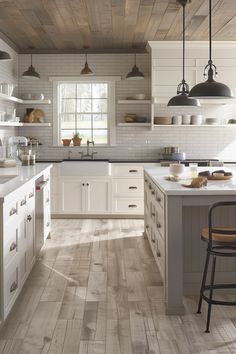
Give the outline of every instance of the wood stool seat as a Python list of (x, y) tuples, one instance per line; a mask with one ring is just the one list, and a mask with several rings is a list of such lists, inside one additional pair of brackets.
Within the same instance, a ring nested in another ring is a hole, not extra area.
[[(206, 258), (202, 280), (200, 292), (200, 296), (199, 300), (197, 313), (201, 313), (202, 302), (204, 299), (207, 303), (208, 307), (206, 328), (205, 332), (209, 333), (210, 320), (211, 316), (211, 311), (212, 305), (236, 306), (236, 301), (225, 301), (214, 298), (213, 295), (214, 290), (219, 289), (236, 289), (236, 283), (232, 284), (227, 283), (223, 284), (215, 284), (215, 279), (216, 261), (217, 257), (236, 257), (236, 227), (221, 227), (215, 226), (214, 219), (216, 219), (216, 216), (213, 218), (214, 210), (226, 207), (234, 207), (235, 217), (236, 220), (236, 214), (235, 210), (236, 206), (236, 201), (226, 201), (222, 202), (218, 202), (214, 204), (209, 208), (208, 217), (208, 227), (203, 228), (201, 231), (201, 239), (207, 242)], [(207, 280), (208, 270), (210, 259), (212, 260), (211, 274), (209, 284), (207, 284)]]
[[(217, 227), (217, 230), (219, 230), (219, 233), (215, 232), (212, 233), (212, 241), (214, 241), (224, 243), (235, 243), (236, 245), (236, 227), (232, 228), (228, 227), (224, 227), (224, 228)], [(208, 242), (209, 240), (209, 229), (208, 227), (201, 229), (201, 238)], [(235, 232), (234, 234), (227, 234), (228, 231)], [(225, 230), (226, 234), (221, 233), (223, 230), (223, 233)]]

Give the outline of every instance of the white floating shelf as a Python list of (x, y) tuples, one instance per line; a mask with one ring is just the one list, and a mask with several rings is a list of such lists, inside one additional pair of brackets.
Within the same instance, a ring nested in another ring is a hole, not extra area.
[(20, 103), (25, 104), (29, 104), (44, 105), (51, 104), (51, 100), (49, 99), (45, 100), (22, 100), (22, 102)]
[(164, 125), (158, 124), (153, 124), (154, 127), (230, 127), (235, 126), (236, 128), (236, 124), (220, 124), (222, 125), (216, 124), (218, 125), (214, 124), (203, 124), (199, 125), (189, 124), (183, 125), (185, 124), (180, 125), (168, 124)]
[(18, 103), (22, 103), (24, 101), (21, 99), (17, 98), (13, 96), (5, 95), (7, 94), (0, 93), (0, 99), (3, 100), (10, 101)]
[(38, 126), (43, 127), (50, 127), (51, 125), (51, 123), (21, 123), (21, 126), (26, 127), (40, 127)]
[(0, 126), (8, 127), (21, 126), (24, 124), (20, 122), (0, 122)]
[(118, 123), (118, 126), (125, 127), (133, 127), (131, 126), (140, 127), (150, 127), (151, 125), (151, 123), (127, 123), (123, 122), (125, 123)]
[(118, 102), (116, 103), (121, 104), (135, 104), (133, 105), (140, 104), (151, 104), (151, 100), (118, 100)]

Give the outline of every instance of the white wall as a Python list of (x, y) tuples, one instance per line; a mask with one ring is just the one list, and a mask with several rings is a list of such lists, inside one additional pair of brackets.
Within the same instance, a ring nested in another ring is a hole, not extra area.
[[(14, 94), (17, 95), (18, 86), (18, 54), (11, 48), (2, 40), (0, 38), (0, 50), (6, 51), (10, 54), (13, 59), (12, 61), (0, 61), (0, 83), (6, 82), (11, 83), (12, 83), (17, 86), (14, 90)], [(7, 138), (9, 136), (16, 135), (18, 130), (15, 128), (1, 128), (0, 126), (0, 138), (3, 140)], [(0, 100), (0, 111), (6, 112), (9, 113), (13, 113), (14, 107), (15, 109), (15, 104), (13, 103)]]
[[(99, 157), (130, 158), (139, 158), (150, 159), (160, 157), (159, 154), (164, 146), (173, 145), (179, 146), (181, 150), (186, 152), (188, 158), (219, 158), (232, 161), (236, 161), (236, 126), (231, 129), (222, 127), (160, 127), (151, 132), (148, 128), (131, 127), (116, 127), (117, 147), (108, 148), (102, 148), (96, 147)], [(131, 69), (133, 65), (133, 54), (106, 54), (100, 55), (88, 55), (88, 61), (90, 66), (96, 75), (121, 75), (123, 80), (117, 83), (116, 90), (116, 99), (122, 99), (135, 93), (143, 92), (150, 96), (150, 56), (147, 54), (138, 54), (137, 59), (137, 64), (142, 72), (144, 72), (146, 79), (138, 82), (134, 81), (132, 82), (125, 80), (125, 76)], [(84, 64), (84, 55), (33, 55), (33, 63), (36, 69), (41, 74), (41, 80), (35, 81), (30, 81), (19, 78), (19, 94), (26, 92), (43, 92), (47, 98), (52, 98), (52, 83), (48, 81), (48, 76), (78, 75)], [(68, 148), (62, 147), (52, 147), (52, 128), (40, 128), (20, 128), (21, 133), (27, 136), (37, 136), (43, 144), (41, 151), (41, 157), (49, 158), (56, 158), (67, 157)], [(206, 117), (211, 117), (236, 118), (236, 106), (230, 105), (222, 106), (202, 107), (198, 109), (185, 109), (183, 113), (201, 113)], [(29, 65), (30, 55), (19, 55), (19, 77)], [(126, 106), (116, 105), (117, 121), (121, 121), (125, 112), (131, 112), (131, 106)], [(179, 109), (168, 108), (164, 105), (159, 105), (157, 109), (158, 113), (171, 115), (175, 113), (179, 113)], [(50, 106), (42, 106), (46, 114), (46, 121), (52, 122), (52, 105)], [(139, 106), (137, 110), (132, 109), (132, 111), (141, 115), (150, 115), (150, 111), (143, 106)], [(23, 117), (26, 106), (19, 106), (19, 113)], [(76, 157), (78, 152), (82, 148), (73, 148), (73, 153)]]

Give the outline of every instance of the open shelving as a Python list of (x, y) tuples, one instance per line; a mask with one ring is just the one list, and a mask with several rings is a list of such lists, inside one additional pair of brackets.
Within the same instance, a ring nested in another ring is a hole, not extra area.
[(136, 123), (138, 122), (134, 123), (136, 122), (132, 123), (121, 122), (117, 124), (119, 125), (117, 126), (126, 127), (133, 127), (131, 126), (136, 127), (151, 127), (151, 123)]
[(138, 104), (136, 105), (141, 104), (151, 104), (151, 100), (118, 100), (118, 102), (116, 103), (121, 104), (133, 104), (135, 105)]
[(21, 123), (21, 126), (26, 127), (40, 127), (38, 126), (43, 127), (50, 127), (51, 125), (51, 123)]
[(22, 100), (22, 102), (21, 103), (25, 105), (26, 104), (31, 104), (44, 105), (51, 104), (51, 100), (49, 99), (45, 99), (47, 100)]
[(21, 104), (35, 104), (40, 105), (51, 104), (51, 100), (50, 99), (40, 100), (23, 100), (19, 98), (12, 96), (1, 93), (0, 94), (0, 100), (10, 101), (13, 102)]

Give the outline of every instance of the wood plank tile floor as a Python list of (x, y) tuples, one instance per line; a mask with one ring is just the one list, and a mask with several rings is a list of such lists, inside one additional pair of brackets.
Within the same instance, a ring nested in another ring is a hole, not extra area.
[(185, 298), (186, 314), (182, 316), (166, 316), (164, 312), (163, 289), (160, 275), (146, 239), (142, 238), (143, 220), (80, 220), (52, 220), (52, 238), (46, 244), (9, 317), (0, 333), (0, 353), (57, 354), (162, 354), (219, 353), (236, 353), (236, 308), (213, 307), (211, 334), (204, 334), (206, 312), (204, 308), (203, 315), (196, 315), (196, 299), (191, 297)]

